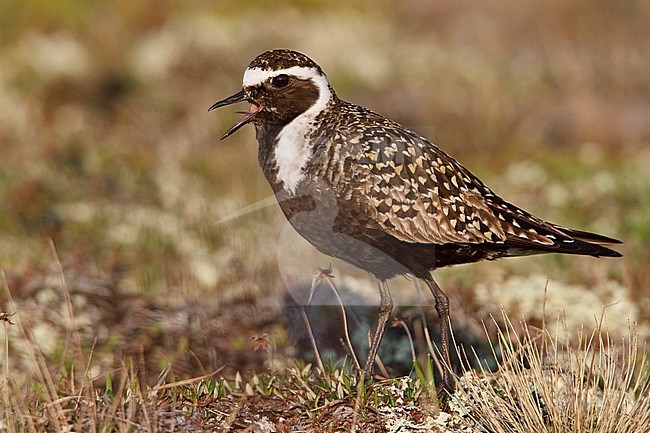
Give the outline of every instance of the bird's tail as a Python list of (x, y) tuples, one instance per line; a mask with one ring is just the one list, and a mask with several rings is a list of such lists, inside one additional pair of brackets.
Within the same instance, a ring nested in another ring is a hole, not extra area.
[(553, 225), (553, 227), (573, 238), (579, 240), (591, 243), (602, 244), (622, 244), (622, 241), (609, 237), (589, 232), (573, 229), (569, 229), (559, 226)]
[(570, 237), (573, 241), (571, 247), (565, 240), (564, 244), (568, 246), (568, 251), (562, 251), (570, 254), (589, 255), (597, 257), (621, 257), (623, 254), (602, 245), (619, 244), (623, 244), (620, 240), (594, 233), (578, 230), (566, 228), (554, 225), (554, 228)]
[(554, 224), (547, 223), (555, 232), (555, 238), (553, 244), (543, 244), (516, 237), (511, 237), (506, 241), (505, 246), (508, 252), (507, 256), (513, 256), (530, 255), (548, 253), (556, 253), (582, 255), (587, 255), (597, 257), (622, 257), (621, 253), (602, 245), (615, 244), (621, 244), (622, 242), (616, 239), (593, 233), (577, 230), (565, 228)]

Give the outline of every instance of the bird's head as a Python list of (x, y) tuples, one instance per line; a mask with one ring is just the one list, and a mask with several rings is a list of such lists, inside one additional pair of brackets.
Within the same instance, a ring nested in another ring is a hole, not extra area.
[(226, 138), (251, 121), (257, 125), (272, 125), (283, 126), (288, 124), (300, 115), (315, 116), (327, 107), (330, 102), (336, 98), (322, 69), (313, 61), (302, 53), (290, 50), (271, 50), (261, 54), (252, 61), (244, 73), (242, 90), (231, 96), (213, 104), (208, 111), (239, 102), (248, 101), (251, 105), (249, 111), (240, 113), (245, 115), (221, 137)]

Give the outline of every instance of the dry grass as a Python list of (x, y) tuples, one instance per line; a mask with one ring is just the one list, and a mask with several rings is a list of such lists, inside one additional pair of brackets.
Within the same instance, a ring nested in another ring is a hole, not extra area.
[(570, 338), (567, 330), (551, 334), (546, 328), (532, 330), (523, 322), (523, 330), (518, 332), (504, 313), (505, 325), (498, 329), (498, 341), (491, 347), (501, 360), (498, 372), (466, 373), (460, 380), (461, 389), (451, 406), (465, 415), (479, 431), (504, 432), (642, 432), (650, 427), (650, 372), (646, 349), (639, 351), (638, 336), (632, 324), (627, 335), (622, 341), (614, 342), (600, 325), (592, 330), (582, 329), (576, 337)]
[[(345, 368), (326, 367), (315, 373), (310, 365), (299, 365), (261, 374), (249, 373), (245, 379), (238, 373), (231, 380), (218, 375), (222, 369), (191, 379), (168, 382), (169, 366), (161, 373), (153, 387), (144, 383), (132, 361), (123, 363), (118, 372), (105, 372), (103, 377), (92, 377), (93, 352), (85, 353), (76, 331), (71, 331), (67, 341), (78, 356), (53, 373), (38, 344), (30, 338), (30, 330), (4, 316), (4, 370), (1, 390), (4, 408), (0, 415), (0, 431), (14, 432), (69, 431), (118, 431), (141, 432), (186, 431), (314, 432), (329, 431), (426, 432), (436, 431), (457, 432), (644, 432), (650, 427), (650, 365), (645, 350), (639, 351), (638, 335), (632, 325), (624, 341), (614, 344), (600, 324), (592, 331), (583, 330), (575, 340), (566, 330), (561, 334), (550, 334), (546, 328), (533, 330), (524, 322), (515, 327), (503, 312), (503, 325), (497, 327), (498, 340), (490, 345), (499, 367), (493, 372), (487, 369), (467, 370), (458, 379), (458, 391), (451, 397), (445, 410), (439, 410), (430, 376), (433, 364), (415, 365), (415, 377), (401, 377), (368, 383), (359, 380)], [(17, 326), (27, 341), (34, 366), (34, 375), (27, 388), (13, 381), (9, 358), (8, 326)], [(73, 306), (69, 304), (70, 321), (75, 321)]]

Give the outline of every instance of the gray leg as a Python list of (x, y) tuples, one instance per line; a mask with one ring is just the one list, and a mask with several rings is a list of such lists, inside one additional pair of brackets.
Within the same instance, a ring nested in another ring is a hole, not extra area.
[[(444, 360), (448, 367), (451, 367), (449, 344), (451, 335), (449, 308), (449, 302), (447, 297), (437, 284), (432, 278), (424, 279), (434, 296), (436, 304), (435, 305), (437, 311), (440, 319), (440, 325), (442, 349)], [(454, 389), (454, 381), (448, 368), (443, 368), (443, 386), (448, 392), (453, 393)]]
[(390, 293), (388, 284), (386, 280), (379, 280), (380, 303), (379, 310), (379, 317), (378, 324), (371, 342), (367, 358), (364, 369), (365, 377), (368, 378), (372, 377), (375, 360), (385, 329), (388, 320), (392, 311), (393, 303)]

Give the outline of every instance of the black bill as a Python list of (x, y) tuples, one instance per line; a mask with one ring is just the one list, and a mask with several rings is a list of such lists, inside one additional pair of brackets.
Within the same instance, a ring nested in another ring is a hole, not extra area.
[[(221, 137), (221, 141), (229, 136), (251, 121), (259, 110), (260, 106), (253, 101), (251, 101), (251, 109), (247, 112), (239, 112), (245, 115)], [(242, 90), (241, 91), (229, 97), (215, 103), (210, 107), (208, 111), (211, 111), (218, 108), (240, 102), (247, 101), (246, 91)]]

